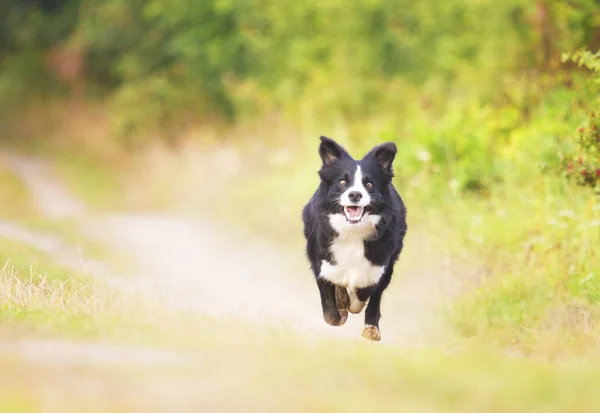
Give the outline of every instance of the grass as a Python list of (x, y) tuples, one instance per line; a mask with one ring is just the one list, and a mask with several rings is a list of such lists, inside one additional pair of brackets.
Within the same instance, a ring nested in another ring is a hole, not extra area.
[(461, 200), (453, 204), (449, 222), (462, 231), (461, 245), (472, 255), (483, 257), (488, 275), (478, 280), (477, 289), (464, 294), (455, 306), (454, 323), (464, 336), (473, 337), (485, 343), (496, 343), (522, 351), (526, 354), (558, 357), (597, 353), (597, 345), (600, 338), (599, 312), (600, 286), (597, 271), (600, 266), (600, 260), (595, 247), (600, 244), (600, 234), (597, 227), (600, 216), (600, 205), (586, 190), (574, 189), (553, 178), (541, 177), (519, 188), (499, 188), (497, 193), (484, 200)]
[[(426, 350), (404, 353), (398, 349), (345, 341), (313, 340), (291, 334), (284, 335), (259, 329), (244, 331), (244, 340), (232, 340), (239, 332), (234, 326), (224, 331), (231, 340), (224, 340), (217, 332), (187, 353), (200, 362), (197, 366), (192, 363), (186, 367), (102, 367), (84, 366), (74, 369), (59, 365), (38, 366), (19, 359), (0, 360), (0, 384), (0, 406), (12, 406), (16, 413), (43, 411), (86, 411), (93, 406), (97, 411), (144, 412), (172, 410), (189, 411), (209, 409), (213, 411), (293, 411), (342, 412), (381, 409), (388, 411), (450, 412), (562, 412), (566, 411), (595, 412), (600, 406), (596, 385), (600, 375), (595, 364), (549, 364), (537, 361), (505, 358), (492, 353), (474, 351), (448, 355)], [(220, 346), (206, 345), (206, 341), (219, 342)], [(207, 326), (200, 322), (196, 328), (203, 329)], [(172, 333), (179, 334), (180, 330), (172, 329)], [(52, 399), (44, 396), (49, 393), (53, 394)]]
[[(163, 402), (176, 409), (172, 395), (188, 385), (195, 389), (176, 398), (182, 410), (210, 406), (216, 410), (241, 411), (249, 406), (266, 411), (351, 411), (377, 407), (410, 411), (461, 412), (598, 411), (600, 400), (597, 392), (600, 334), (598, 259), (600, 205), (586, 190), (572, 186), (553, 174), (543, 174), (535, 165), (528, 167), (515, 160), (500, 171), (503, 178), (484, 193), (462, 192), (448, 185), (450, 176), (426, 170), (412, 175), (401, 167), (396, 182), (409, 208), (409, 226), (437, 235), (437, 242), (456, 256), (480, 267), (479, 276), (470, 279), (458, 271), (454, 276), (463, 286), (448, 317), (462, 338), (454, 354), (443, 354), (444, 344), (433, 343), (438, 348), (407, 353), (395, 348), (303, 336), (288, 330), (276, 330), (170, 311), (153, 302), (132, 306), (114, 297), (92, 294), (100, 303), (69, 301), (74, 307), (59, 311), (49, 303), (21, 316), (16, 309), (7, 317), (35, 334), (53, 334), (63, 337), (166, 346), (190, 352), (202, 360), (202, 369), (127, 369), (123, 371), (84, 369), (76, 374), (59, 367), (47, 367), (46, 376), (33, 377), (38, 368), (25, 361), (2, 361), (2, 370), (19, 379), (10, 383), (6, 397), (0, 396), (0, 403), (11, 403), (26, 412), (47, 407), (43, 393), (52, 389), (63, 396), (56, 399), (56, 409), (80, 411), (82, 405), (95, 405), (98, 411), (160, 411)], [(234, 226), (297, 247), (301, 242), (300, 209), (317, 184), (318, 157), (315, 148), (310, 152), (298, 151), (281, 164), (245, 165), (224, 186), (204, 170), (188, 181), (175, 164), (168, 175), (157, 167), (134, 193), (143, 195), (150, 187), (159, 196), (167, 182), (193, 188), (187, 196), (188, 209), (210, 212)], [(91, 204), (112, 206), (119, 174), (105, 166), (90, 170), (86, 162), (65, 161), (61, 167), (69, 184)], [(59, 275), (55, 284), (30, 275), (29, 264), (45, 267), (50, 259), (31, 260), (39, 254), (30, 250), (16, 261), (18, 277), (44, 292), (41, 296), (65, 295)], [(117, 392), (111, 386), (70, 400), (66, 389), (83, 377), (118, 383), (123, 392), (110, 399), (103, 392)], [(148, 389), (167, 389), (147, 398)], [(58, 375), (65, 378), (58, 383), (47, 378)], [(198, 394), (197, 389), (208, 387), (210, 394)], [(69, 284), (72, 291), (79, 291), (80, 284)], [(206, 193), (211, 193), (211, 203), (206, 203)], [(530, 357), (526, 359), (512, 357), (507, 354)], [(148, 163), (148, 172), (157, 164)], [(152, 188), (156, 178), (161, 184)], [(35, 379), (36, 386), (26, 385)]]
[[(87, 276), (55, 264), (50, 256), (29, 246), (0, 238), (0, 260), (3, 264), (0, 274), (0, 293), (2, 304), (0, 316), (3, 331), (12, 335), (24, 333), (31, 334), (63, 334), (69, 336), (85, 335), (87, 326), (91, 325), (95, 315), (102, 307), (106, 307), (106, 290), (101, 294), (100, 283), (92, 288), (93, 280)], [(43, 273), (37, 272), (34, 268), (44, 268)]]
[[(417, 178), (407, 179), (399, 174), (396, 183), (409, 208), (409, 227), (435, 235), (434, 240), (456, 257), (480, 268), (478, 278), (466, 278), (467, 274), (453, 274), (458, 283), (465, 285), (448, 317), (454, 327), (465, 339), (527, 355), (554, 358), (578, 357), (586, 354), (597, 355), (600, 338), (600, 256), (597, 251), (600, 240), (600, 202), (587, 190), (575, 187), (560, 177), (542, 173), (536, 166), (525, 166), (517, 163), (507, 165), (503, 172), (504, 180), (484, 195), (458, 193), (441, 188), (448, 183), (439, 176), (423, 174)], [(297, 151), (289, 161), (279, 166), (270, 166), (239, 175), (227, 189), (221, 188), (222, 200), (212, 203), (212, 213), (235, 226), (301, 248), (301, 208), (317, 185), (318, 156), (315, 148), (314, 153)], [(256, 194), (260, 194), (261, 203), (256, 203)], [(203, 207), (199, 199), (196, 207)]]
[(149, 341), (155, 344), (182, 345), (182, 336), (171, 338), (170, 329), (181, 328), (181, 333), (187, 330), (180, 325), (183, 320), (190, 326), (192, 317), (164, 308), (156, 298), (143, 296), (135, 292), (118, 292), (101, 280), (55, 263), (51, 256), (27, 245), (0, 238), (0, 260), (3, 264), (0, 270), (0, 330), (5, 337), (20, 338), (50, 338), (143, 344)]
[[(449, 317), (454, 327), (464, 338), (528, 355), (556, 358), (595, 354), (599, 337), (597, 302), (600, 296), (599, 260), (594, 246), (600, 245), (598, 229), (600, 206), (588, 192), (570, 185), (558, 177), (542, 174), (539, 169), (516, 162), (507, 164), (500, 174), (505, 178), (484, 195), (470, 195), (442, 188), (448, 181), (440, 174), (423, 173), (412, 177), (400, 168), (396, 182), (409, 208), (409, 224), (437, 237), (436, 241), (462, 259), (480, 267), (480, 276), (475, 279), (465, 279), (463, 274), (455, 274), (458, 282), (468, 285), (458, 298)], [(184, 166), (180, 157), (165, 155), (156, 163), (156, 157), (144, 166), (143, 161), (137, 164), (138, 169), (156, 169), (144, 179), (137, 181), (135, 190), (143, 199), (146, 192), (162, 192), (167, 182), (190, 188), (203, 187), (204, 191), (220, 193), (208, 203), (202, 191), (189, 190), (185, 193), (188, 210), (209, 212), (238, 228), (245, 228), (249, 234), (259, 234), (300, 248), (301, 240), (300, 210), (317, 184), (318, 157), (314, 148), (310, 153), (304, 150), (292, 151), (286, 162), (242, 165), (242, 171), (222, 186), (203, 172), (201, 166), (191, 171)], [(73, 187), (92, 188), (86, 183), (85, 162), (66, 162), (63, 167)], [(110, 173), (100, 188), (110, 188), (115, 176)], [(100, 167), (94, 179), (102, 181), (104, 176)], [(97, 202), (81, 191), (91, 204)], [(256, 193), (261, 193), (261, 203), (256, 202)], [(262, 204), (276, 205), (276, 208), (263, 208)], [(115, 196), (101, 190), (107, 199)]]
[(56, 280), (52, 281), (45, 275), (40, 275), (31, 269), (25, 273), (14, 268), (7, 261), (0, 273), (0, 296), (2, 300), (2, 310), (1, 314), (2, 328), (5, 332), (9, 331), (13, 334), (20, 330), (25, 331), (38, 328), (42, 332), (49, 330), (62, 330), (65, 325), (70, 327), (75, 324), (75, 319), (83, 319), (94, 312), (94, 300), (85, 287), (76, 281), (69, 279), (62, 281)]
[[(170, 313), (158, 307), (139, 307), (136, 315), (123, 303), (102, 294), (80, 276), (71, 276), (69, 271), (53, 265), (40, 257), (38, 264), (49, 269), (43, 275), (6, 264), (1, 270), (2, 322), (4, 332), (16, 323), (26, 331), (22, 334), (12, 329), (12, 337), (47, 336), (52, 333), (64, 338), (74, 338), (65, 328), (78, 330), (81, 339), (163, 346), (183, 350), (201, 364), (182, 367), (160, 367), (153, 365), (139, 367), (83, 366), (74, 369), (62, 364), (40, 365), (10, 356), (0, 356), (0, 408), (17, 413), (44, 411), (76, 411), (121, 412), (164, 411), (165, 406), (180, 411), (189, 411), (202, 406), (220, 411), (259, 409), (263, 411), (362, 411), (375, 408), (427, 412), (527, 412), (531, 411), (558, 412), (568, 411), (595, 412), (600, 406), (596, 385), (600, 377), (596, 363), (547, 363), (503, 356), (480, 348), (462, 349), (455, 354), (443, 354), (438, 350), (419, 350), (407, 352), (397, 348), (366, 343), (304, 336), (292, 331), (249, 326), (232, 320), (216, 320), (198, 316)], [(13, 255), (24, 261), (28, 255), (17, 246)], [(140, 312), (145, 319), (151, 314), (152, 324), (146, 324), (138, 319)], [(105, 325), (114, 324), (111, 334), (107, 334)]]
[(52, 256), (33, 247), (0, 237), (0, 261), (2, 265), (0, 273), (0, 331), (7, 337), (22, 338), (27, 337), (96, 340), (117, 340), (136, 342), (144, 341), (141, 337), (152, 324), (155, 315), (147, 310), (150, 305), (146, 299), (135, 293), (118, 294), (102, 280), (55, 263)]
[[(181, 411), (248, 411), (361, 411), (375, 409), (427, 412), (562, 412), (566, 411), (595, 412), (600, 406), (600, 397), (597, 391), (599, 358), (589, 354), (586, 359), (572, 358), (569, 362), (555, 363), (508, 357), (488, 346), (463, 344), (452, 352), (444, 353), (437, 342), (434, 348), (409, 351), (383, 345), (307, 336), (290, 330), (248, 325), (235, 320), (214, 319), (165, 309), (159, 303), (124, 299), (87, 277), (54, 264), (52, 258), (29, 247), (5, 240), (0, 243), (1, 259), (11, 261), (0, 272), (0, 293), (2, 297), (2, 329), (4, 339), (55, 338), (120, 344), (125, 347), (144, 345), (169, 348), (183, 352), (198, 362), (184, 367), (80, 365), (75, 370), (67, 364), (38, 363), (6, 353), (0, 356), (0, 409), (17, 413), (45, 411), (149, 412), (170, 409)], [(31, 270), (33, 263), (40, 271)]]

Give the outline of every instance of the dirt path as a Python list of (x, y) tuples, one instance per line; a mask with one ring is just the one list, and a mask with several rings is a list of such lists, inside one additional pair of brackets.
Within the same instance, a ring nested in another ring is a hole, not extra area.
[(38, 209), (49, 218), (54, 219), (76, 218), (85, 215), (85, 208), (82, 203), (70, 195), (60, 183), (47, 175), (50, 173), (47, 163), (42, 160), (10, 153), (0, 152), (0, 161), (4, 162), (11, 169), (18, 175), (29, 188), (31, 194)]
[[(7, 162), (29, 187), (40, 210), (52, 219), (77, 218), (85, 235), (105, 242), (132, 258), (139, 265), (136, 273), (125, 278), (129, 288), (159, 292), (173, 305), (217, 317), (232, 317), (261, 323), (289, 325), (296, 329), (319, 334), (359, 339), (363, 315), (351, 317), (345, 326), (338, 328), (328, 327), (321, 318), (318, 294), (301, 251), (287, 251), (267, 240), (254, 239), (250, 242), (212, 222), (193, 222), (174, 216), (162, 214), (116, 214), (109, 216), (86, 215), (86, 208), (68, 192), (52, 174), (47, 164), (41, 160), (5, 154)], [(448, 259), (432, 250), (423, 236), (414, 230), (409, 233), (406, 250), (396, 268), (396, 276), (383, 301), (381, 326), (384, 342), (405, 347), (418, 346), (447, 335), (441, 309), (453, 292), (448, 289), (450, 264)], [(14, 226), (0, 224), (0, 234), (38, 246), (43, 242), (44, 249), (63, 257), (65, 248), (54, 241), (45, 240)], [(92, 274), (111, 278), (118, 283), (120, 277), (113, 277), (99, 265), (89, 267)]]

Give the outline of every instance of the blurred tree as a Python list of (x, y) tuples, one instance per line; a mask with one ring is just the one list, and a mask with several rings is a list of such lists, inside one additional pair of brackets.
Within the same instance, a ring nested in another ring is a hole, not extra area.
[[(43, 79), (42, 70), (51, 71), (81, 93), (83, 79), (114, 97), (117, 125), (122, 136), (138, 133), (147, 127), (174, 126), (189, 117), (215, 116), (233, 121), (238, 116), (284, 110), (295, 113), (313, 112), (313, 116), (351, 120), (386, 116), (389, 120), (405, 107), (416, 104), (440, 111), (451, 101), (480, 99), (483, 103), (518, 102), (526, 112), (539, 74), (558, 70), (558, 53), (587, 45), (594, 50), (600, 45), (600, 2), (596, 0), (550, 0), (462, 1), (357, 0), (350, 3), (341, 0), (289, 2), (270, 0), (113, 0), (95, 1), (75, 0), (4, 0), (0, 5), (0, 64), (6, 76)], [(521, 88), (507, 88), (526, 76)]]

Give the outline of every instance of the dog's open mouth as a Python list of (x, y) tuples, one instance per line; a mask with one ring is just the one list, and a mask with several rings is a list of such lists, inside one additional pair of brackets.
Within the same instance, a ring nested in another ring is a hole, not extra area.
[(363, 207), (353, 206), (346, 206), (343, 208), (347, 221), (351, 223), (356, 223), (360, 222), (364, 214), (365, 209)]

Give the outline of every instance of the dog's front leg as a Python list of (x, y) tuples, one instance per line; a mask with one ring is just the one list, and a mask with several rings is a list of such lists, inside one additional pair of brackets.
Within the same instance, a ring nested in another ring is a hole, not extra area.
[(354, 314), (358, 314), (363, 310), (365, 306), (367, 301), (375, 291), (377, 287), (376, 285), (368, 287), (349, 291), (349, 311)]
[(320, 292), (323, 315), (324, 318), (327, 323), (333, 326), (339, 326), (344, 325), (348, 317), (348, 313), (347, 309), (348, 305), (348, 296), (345, 288), (343, 288), (336, 286), (327, 280), (317, 277), (317, 282)]
[(378, 284), (373, 288), (363, 290), (362, 294), (368, 295), (369, 302), (365, 311), (365, 325), (362, 334), (363, 337), (369, 340), (375, 341), (379, 341), (381, 338), (379, 327), (379, 323), (381, 316), (380, 308), (381, 304), (382, 294), (389, 284), (391, 279), (393, 266), (388, 266)]

